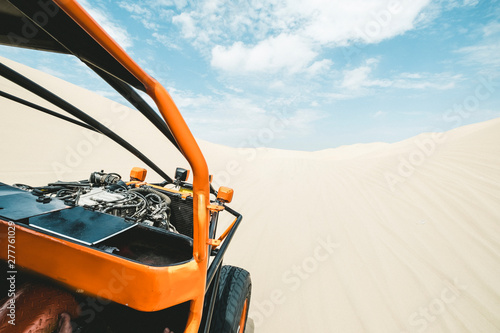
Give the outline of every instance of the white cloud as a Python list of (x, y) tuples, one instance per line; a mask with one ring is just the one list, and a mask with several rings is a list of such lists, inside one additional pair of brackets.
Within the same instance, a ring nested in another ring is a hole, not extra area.
[(154, 1), (150, 1), (150, 3), (152, 6), (159, 7), (165, 6), (166, 7), (174, 7), (178, 9), (183, 9), (188, 4), (188, 0), (152, 0)]
[(157, 41), (168, 48), (173, 49), (179, 49), (181, 48), (177, 45), (175, 43), (170, 37), (170, 36), (158, 33), (159, 32), (154, 32), (152, 35), (156, 41)]
[(419, 79), (423, 78), (422, 74), (418, 73), (401, 73), (399, 76), (402, 78), (415, 79)]
[(243, 93), (244, 91), (243, 89), (232, 86), (227, 86), (228, 89), (235, 92), (239, 93)]
[(464, 6), (474, 6), (478, 4), (479, 2), (479, 0), (464, 0), (463, 2)]
[(500, 22), (493, 21), (486, 25), (483, 29), (483, 33), (484, 37), (487, 37), (500, 33)]
[[(248, 123), (248, 119), (243, 119), (246, 117), (254, 117), (257, 115), (265, 114), (266, 110), (253, 103), (251, 99), (240, 97), (230, 93), (226, 93), (218, 95), (214, 94), (210, 95), (198, 94), (188, 91), (184, 91), (178, 90), (169, 86), (168, 90), (173, 99), (176, 101), (176, 105), (184, 112), (190, 113), (196, 115), (190, 119), (194, 123), (220, 122), (224, 118), (230, 115), (231, 121), (243, 124)], [(234, 117), (234, 114), (238, 114), (240, 117)]]
[(229, 47), (215, 46), (212, 50), (212, 59), (211, 64), (213, 67), (229, 71), (262, 72), (275, 72), (282, 69), (287, 69), (291, 74), (306, 69), (313, 59), (317, 56), (317, 52), (312, 51), (306, 40), (294, 35), (282, 34), (276, 37), (272, 37), (261, 42), (254, 46), (249, 47), (241, 42), (237, 42)]
[(413, 1), (368, 1), (356, 0), (348, 2), (316, 1), (311, 2), (295, 1), (294, 11), (306, 20), (303, 29), (303, 33), (321, 44), (345, 45), (355, 41), (360, 41), (366, 43), (375, 43), (401, 34), (413, 28), (413, 24), (421, 12), (430, 2), (429, 0)]
[(448, 1), (443, 1), (448, 9), (457, 8), (461, 7), (476, 6), (479, 2), (479, 0), (446, 0)]
[(500, 59), (498, 55), (500, 54), (500, 44), (496, 43), (492, 43), (490, 44), (485, 44), (466, 47), (457, 50), (458, 53), (465, 55), (467, 61), (471, 63), (479, 64), (484, 65), (489, 65), (500, 66)]
[[(324, 0), (314, 0), (306, 2), (299, 0), (277, 1), (252, 1), (212, 0), (190, 12), (189, 16), (195, 21), (198, 30), (207, 31), (210, 36), (215, 37), (222, 31), (227, 35), (238, 36), (247, 32), (262, 40), (262, 36), (275, 36), (283, 33), (292, 35), (298, 35), (323, 45), (332, 43), (340, 45), (353, 41), (377, 42), (403, 33), (413, 27), (412, 23), (430, 2), (430, 0), (412, 1), (408, 0), (394, 1), (376, 0), (372, 1), (354, 0), (347, 2)], [(187, 14), (183, 12), (180, 16)], [(264, 32), (263, 35), (257, 32)]]
[(310, 133), (313, 128), (313, 123), (325, 117), (324, 113), (317, 110), (307, 109), (297, 109), (286, 121), (289, 131), (295, 134), (305, 135)]
[(362, 66), (352, 70), (348, 70), (344, 71), (344, 78), (342, 82), (341, 87), (349, 89), (358, 89), (363, 86), (365, 86), (368, 81), (368, 77), (372, 70), (372, 68), (368, 66)]
[[(242, 97), (238, 94), (228, 93), (221, 93), (206, 95), (180, 90), (173, 87), (167, 87), (169, 92), (184, 116), (189, 125), (197, 136), (203, 139), (232, 145), (237, 147), (254, 141), (249, 138), (257, 138), (260, 131), (265, 128), (280, 128), (273, 133), (274, 138), (281, 138), (291, 134), (308, 134), (314, 127), (314, 123), (325, 116), (321, 111), (296, 107), (300, 98), (284, 99), (262, 99), (247, 97)], [(278, 120), (279, 125), (275, 125)]]
[(500, 57), (498, 56), (500, 53), (500, 43), (498, 42), (500, 35), (500, 22), (493, 21), (485, 25), (481, 30), (482, 38), (474, 45), (463, 47), (455, 51), (457, 53), (463, 55), (463, 62), (469, 65), (477, 66), (481, 66), (481, 72), (484, 73), (492, 74), (493, 71), (497, 72), (500, 67)]
[(141, 22), (144, 27), (150, 30), (156, 31), (160, 28), (159, 24), (155, 22), (154, 18), (155, 16), (153, 11), (149, 8), (145, 6), (132, 2), (127, 2), (123, 1), (119, 3), (120, 7), (128, 11), (131, 15), (131, 17)]
[(322, 59), (324, 60), (317, 61), (307, 68), (306, 71), (308, 74), (314, 76), (321, 73), (327, 72), (333, 64), (333, 63), (334, 62), (329, 59)]
[(454, 88), (456, 85), (456, 83), (462, 80), (462, 75), (458, 74), (442, 73), (433, 74), (429, 73), (415, 73), (410, 77), (402, 77), (398, 76), (392, 79), (390, 86), (401, 89), (429, 89), (446, 90)]
[(269, 84), (269, 88), (276, 90), (280, 90), (286, 87), (285, 83), (281, 80), (274, 80)]
[(373, 69), (377, 66), (379, 61), (374, 58), (370, 58), (365, 61), (365, 64), (361, 66), (351, 70), (346, 70), (343, 72), (344, 76), (343, 80), (340, 86), (348, 90), (357, 90), (361, 88), (371, 87), (375, 86), (382, 87), (388, 87), (392, 85), (392, 82), (389, 80), (372, 79), (370, 74), (371, 74)]
[(197, 34), (197, 30), (195, 22), (190, 14), (186, 13), (181, 13), (180, 15), (174, 16), (171, 21), (175, 24), (179, 24), (181, 27), (184, 38), (194, 38)]
[(403, 73), (387, 78), (373, 78), (372, 72), (378, 64), (378, 60), (374, 58), (369, 58), (363, 65), (351, 70), (345, 70), (343, 73), (343, 79), (339, 86), (349, 92), (358, 92), (353, 97), (358, 96), (359, 92), (371, 87), (386, 88), (409, 89), (430, 89), (447, 90), (455, 87), (456, 83), (462, 80), (462, 75), (446, 73)]
[(119, 6), (124, 9), (133, 14), (139, 15), (142, 16), (146, 16), (150, 17), (151, 15), (151, 11), (145, 7), (136, 3), (132, 2), (127, 2), (123, 1), (119, 3)]
[(87, 0), (80, 0), (79, 2), (89, 13), (103, 28), (106, 32), (110, 34), (113, 39), (122, 47), (126, 49), (132, 47), (133, 45), (132, 39), (126, 30), (119, 25), (110, 15), (109, 17), (108, 11), (91, 5)]
[(389, 113), (386, 111), (382, 111), (380, 110), (376, 112), (371, 116), (374, 118), (378, 118), (386, 116)]
[[(369, 1), (359, 0), (346, 1), (314, 0), (305, 2), (301, 0), (240, 1), (228, 0), (210, 0), (190, 11), (186, 10), (171, 20), (180, 27), (184, 37), (203, 50), (210, 50), (211, 64), (220, 70), (234, 72), (277, 70), (285, 70), (291, 73), (296, 73), (304, 70), (313, 63), (324, 48), (351, 44), (356, 42), (375, 43), (401, 34), (413, 28), (419, 16), (429, 4), (430, 0), (413, 1), (409, 0), (394, 1), (378, 0)], [(312, 74), (318, 67), (311, 67)]]

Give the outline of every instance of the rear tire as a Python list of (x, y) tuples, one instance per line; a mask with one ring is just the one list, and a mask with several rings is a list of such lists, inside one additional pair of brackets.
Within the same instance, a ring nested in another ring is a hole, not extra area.
[(241, 268), (230, 266), (223, 266), (221, 270), (220, 279), (214, 310), (211, 321), (210, 332), (215, 333), (244, 333), (250, 304), (251, 292), (251, 282), (250, 273)]

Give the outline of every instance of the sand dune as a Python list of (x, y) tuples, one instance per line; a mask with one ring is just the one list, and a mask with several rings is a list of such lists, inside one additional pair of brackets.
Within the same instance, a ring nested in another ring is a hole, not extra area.
[[(199, 141), (217, 183), (232, 186), (236, 190), (232, 207), (245, 216), (225, 262), (246, 268), (252, 273), (253, 289), (250, 330), (260, 332), (500, 332), (500, 118), (438, 134), (429, 132), (395, 144), (378, 143), (348, 146), (316, 152), (298, 152), (273, 149), (236, 149)], [(51, 118), (0, 98), (2, 126), (0, 181), (7, 183), (21, 182), (36, 185), (62, 178), (70, 180), (84, 178), (92, 171), (103, 169), (127, 174), (130, 167), (143, 164), (111, 144), (70, 125), (66, 125)], [(134, 111), (71, 84), (63, 88), (64, 81), (0, 58), (35, 80), (51, 87), (60, 95), (104, 121), (112, 115), (123, 117), (113, 126), (121, 135), (130, 140), (170, 173), (178, 166), (187, 166), (180, 155)], [(36, 100), (1, 78), (0, 89)]]

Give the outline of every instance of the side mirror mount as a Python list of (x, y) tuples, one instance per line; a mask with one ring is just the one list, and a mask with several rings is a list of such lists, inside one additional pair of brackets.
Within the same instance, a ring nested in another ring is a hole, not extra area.
[(217, 198), (218, 201), (226, 203), (230, 203), (232, 200), (234, 191), (233, 190), (233, 189), (227, 187), (221, 186), (218, 191)]
[(175, 173), (175, 179), (178, 183), (187, 181), (187, 180), (189, 177), (190, 171), (182, 168), (177, 167)]
[(138, 167), (133, 167), (130, 173), (130, 181), (138, 181), (142, 182), (146, 179), (147, 171), (146, 169)]

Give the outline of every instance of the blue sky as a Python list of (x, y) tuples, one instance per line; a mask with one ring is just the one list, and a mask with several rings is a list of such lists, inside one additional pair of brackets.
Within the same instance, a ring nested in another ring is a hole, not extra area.
[[(326, 1), (322, 0), (247, 0), (243, 1), (221, 0), (194, 1), (188, 0), (153, 0), (137, 1), (83, 0), (82, 4), (140, 64), (168, 89), (197, 138), (234, 147), (268, 147), (313, 151), (349, 144), (371, 142), (396, 142), (424, 132), (444, 130), (500, 116), (500, 1), (454, 0), (429, 1), (377, 0)], [(0, 47), (0, 54), (49, 73), (114, 99), (120, 98), (76, 60), (67, 56), (43, 54), (34, 56), (34, 51)]]

